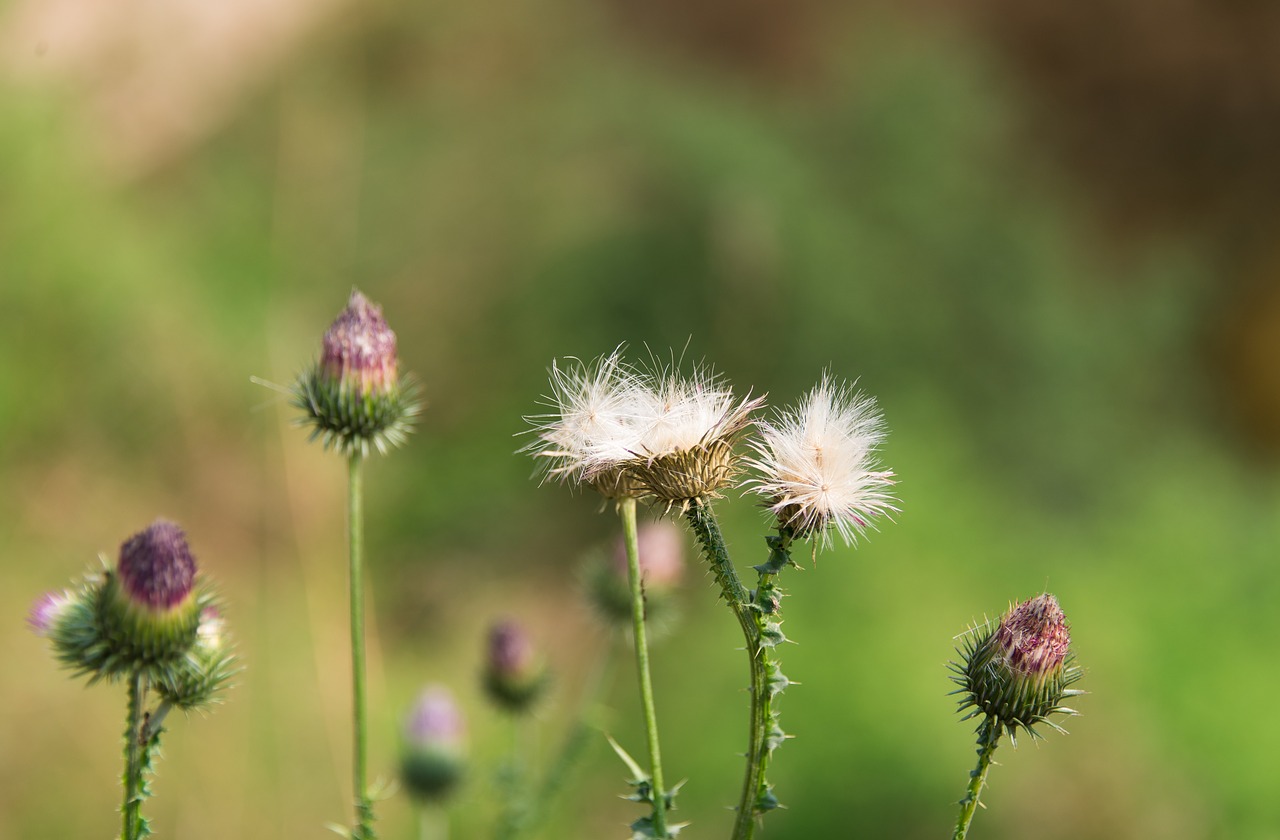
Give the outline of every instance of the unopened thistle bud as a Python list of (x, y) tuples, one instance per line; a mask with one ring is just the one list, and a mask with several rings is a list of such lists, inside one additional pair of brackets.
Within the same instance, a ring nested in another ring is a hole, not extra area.
[(129, 670), (167, 664), (181, 656), (195, 643), (201, 610), (195, 587), (196, 564), (183, 531), (174, 523), (160, 519), (122, 544), (116, 570), (108, 573), (98, 599), (98, 619), (106, 645), (112, 651), (112, 661), (107, 667), (111, 670)]
[(512, 713), (519, 713), (530, 709), (546, 688), (548, 680), (547, 669), (542, 656), (523, 627), (513, 621), (502, 621), (491, 628), (484, 670), (484, 686), (491, 700), (500, 707)]
[(160, 695), (174, 706), (187, 710), (205, 708), (219, 701), (219, 695), (235, 673), (235, 655), (225, 628), (225, 620), (217, 606), (205, 606), (201, 611), (195, 642), (185, 657), (161, 675), (157, 687)]
[[(646, 523), (637, 530), (638, 559), (645, 602), (645, 619), (650, 621), (666, 612), (672, 591), (679, 585), (684, 573), (685, 561), (684, 536), (679, 528), (667, 521)], [(609, 559), (598, 558), (587, 568), (586, 581), (591, 600), (605, 618), (622, 626), (631, 622), (631, 598), (625, 540), (620, 536)]]
[(449, 795), (459, 782), (465, 769), (466, 749), (464, 720), (450, 692), (439, 686), (429, 686), (422, 693), (405, 719), (402, 735), (401, 774), (403, 784), (413, 797), (428, 801), (439, 800)]
[(293, 404), (305, 413), (300, 423), (311, 427), (311, 439), (321, 439), (325, 448), (335, 448), (347, 455), (357, 453), (368, 455), (370, 443), (380, 452), (402, 445), (419, 408), (413, 398), (415, 389), (399, 377), (396, 337), (384, 318), (381, 309), (357, 290), (353, 290), (347, 308), (337, 317), (323, 337), (321, 358), (295, 382)]
[(65, 592), (49, 592), (39, 598), (30, 610), (27, 620), (29, 626), (38, 636), (45, 637), (52, 636), (61, 619), (67, 616), (73, 606), (74, 600), (73, 593)]
[(1015, 606), (994, 626), (989, 623), (973, 630), (964, 637), (960, 663), (952, 663), (953, 679), (960, 687), (955, 693), (961, 695), (960, 711), (972, 708), (963, 719), (983, 715), (1016, 740), (1017, 729), (1022, 729), (1033, 737), (1041, 737), (1034, 727), (1042, 723), (1062, 732), (1050, 715), (1075, 715), (1075, 711), (1061, 705), (1064, 699), (1084, 693), (1070, 688), (1082, 675), (1070, 646), (1070, 632), (1064, 613), (1053, 595), (1045, 593)]

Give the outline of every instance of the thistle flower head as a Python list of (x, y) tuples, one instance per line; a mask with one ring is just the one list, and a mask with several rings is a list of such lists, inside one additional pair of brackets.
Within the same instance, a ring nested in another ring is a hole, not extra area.
[(46, 593), (37, 600), (28, 613), (27, 622), (33, 632), (42, 637), (50, 637), (54, 632), (55, 627), (63, 616), (67, 615), (74, 602), (74, 597), (71, 593), (63, 591)]
[(798, 537), (817, 536), (827, 545), (833, 530), (850, 545), (875, 516), (897, 511), (888, 489), (894, 484), (892, 471), (875, 469), (874, 451), (884, 437), (883, 422), (872, 399), (856, 393), (846, 384), (838, 385), (825, 375), (816, 387), (804, 398), (798, 408), (781, 411), (774, 420), (759, 422), (760, 437), (750, 442), (755, 454), (749, 462), (761, 475), (747, 483), (752, 491), (764, 497), (779, 526), (791, 529)]
[(182, 529), (174, 523), (160, 519), (122, 543), (116, 570), (107, 572), (103, 584), (96, 592), (96, 619), (107, 653), (98, 670), (99, 676), (111, 676), (141, 668), (163, 670), (185, 654), (195, 641), (202, 607), (201, 598), (196, 591), (196, 563)]
[(374, 392), (388, 393), (398, 385), (396, 336), (383, 317), (381, 307), (374, 304), (358, 290), (353, 289), (347, 307), (337, 317), (323, 336), (320, 368), (327, 377), (363, 394)]
[(311, 438), (321, 440), (325, 448), (335, 448), (347, 455), (367, 455), (371, 445), (383, 453), (404, 443), (419, 407), (414, 398), (416, 389), (398, 376), (397, 342), (379, 307), (357, 290), (353, 290), (348, 305), (323, 335), (321, 358), (297, 379), (293, 388), (293, 405), (304, 412), (299, 424), (312, 427)]
[[(589, 482), (608, 499), (630, 496), (632, 488), (619, 470), (601, 466), (601, 452), (623, 452), (634, 436), (634, 397), (638, 383), (636, 375), (621, 361), (619, 349), (588, 364), (576, 359), (569, 359), (564, 367), (553, 362), (550, 372), (552, 392), (549, 402), (553, 412), (528, 418), (537, 434), (537, 440), (524, 449), (544, 460), (546, 474), (564, 481)], [(594, 467), (592, 476), (587, 478), (588, 466)]]
[(123, 591), (130, 601), (142, 608), (157, 612), (169, 611), (190, 598), (196, 575), (196, 562), (190, 551), (184, 531), (176, 524), (163, 519), (158, 519), (146, 529), (130, 537), (121, 546), (117, 571)]
[(687, 377), (670, 368), (652, 370), (632, 393), (632, 438), (610, 449), (597, 451), (587, 461), (586, 474), (606, 469), (621, 469), (641, 490), (641, 495), (652, 497), (667, 507), (684, 509), (694, 501), (718, 498), (722, 489), (732, 484), (741, 470), (741, 459), (735, 451), (736, 443), (754, 421), (751, 414), (763, 405), (764, 397), (737, 399), (728, 385), (708, 367), (698, 367)]
[(432, 685), (425, 688), (405, 718), (402, 735), (401, 775), (406, 788), (416, 799), (435, 800), (445, 797), (459, 783), (465, 764), (465, 722), (452, 694), (444, 687)]
[(952, 693), (961, 695), (960, 710), (972, 709), (963, 719), (981, 715), (992, 719), (1015, 739), (1018, 729), (1026, 730), (1033, 738), (1040, 736), (1034, 727), (1041, 723), (1063, 732), (1049, 717), (1056, 714), (1075, 715), (1076, 711), (1061, 705), (1063, 699), (1084, 693), (1070, 688), (1082, 675), (1070, 646), (1070, 634), (1066, 618), (1054, 595), (1045, 593), (1013, 606), (995, 626), (988, 622), (974, 628), (964, 638), (960, 663), (951, 663), (952, 679), (961, 687)]
[(543, 657), (523, 626), (514, 621), (504, 620), (494, 625), (489, 633), (484, 672), (484, 686), (491, 699), (503, 709), (515, 713), (529, 709), (541, 695), (547, 684), (547, 672)]

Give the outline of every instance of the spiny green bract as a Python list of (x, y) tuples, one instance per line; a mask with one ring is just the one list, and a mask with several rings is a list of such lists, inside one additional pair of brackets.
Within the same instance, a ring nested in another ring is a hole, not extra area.
[(420, 407), (416, 399), (418, 388), (412, 381), (404, 380), (386, 390), (367, 392), (345, 381), (331, 378), (321, 364), (317, 363), (297, 379), (294, 386), (292, 405), (304, 412), (297, 425), (311, 428), (310, 440), (319, 439), (326, 449), (334, 449), (348, 456), (353, 454), (368, 455), (371, 444), (383, 454), (404, 444)]
[(1065, 699), (1085, 692), (1069, 688), (1083, 676), (1073, 650), (1067, 651), (1059, 666), (1039, 675), (1028, 675), (1008, 666), (1002, 659), (998, 636), (999, 624), (989, 621), (970, 629), (957, 651), (961, 662), (950, 662), (951, 680), (961, 687), (950, 693), (959, 696), (958, 711), (970, 710), (960, 720), (981, 716), (989, 717), (1008, 733), (1014, 744), (1019, 728), (1034, 738), (1042, 737), (1035, 727), (1041, 723), (1061, 732), (1065, 731), (1049, 718), (1052, 714), (1075, 715), (1076, 711), (1060, 704)]

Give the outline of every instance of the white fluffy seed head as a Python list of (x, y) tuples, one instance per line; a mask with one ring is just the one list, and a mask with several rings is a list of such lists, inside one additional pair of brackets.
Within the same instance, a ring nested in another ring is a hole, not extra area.
[(796, 408), (779, 412), (774, 420), (759, 422), (760, 438), (751, 442), (755, 455), (749, 462), (760, 474), (746, 483), (749, 489), (765, 498), (767, 506), (781, 526), (790, 528), (799, 536), (818, 536), (826, 547), (834, 530), (847, 544), (852, 544), (874, 517), (898, 511), (889, 489), (894, 483), (891, 471), (877, 469), (875, 450), (884, 438), (883, 421), (872, 398), (856, 393), (848, 384), (837, 384), (826, 374)]
[(547, 402), (552, 412), (527, 418), (538, 438), (524, 449), (536, 457), (545, 459), (546, 474), (567, 481), (583, 481), (601, 451), (611, 451), (628, 445), (634, 438), (634, 392), (637, 386), (637, 375), (620, 360), (621, 348), (589, 364), (575, 358), (568, 359), (564, 367), (554, 361), (550, 370), (552, 393)]

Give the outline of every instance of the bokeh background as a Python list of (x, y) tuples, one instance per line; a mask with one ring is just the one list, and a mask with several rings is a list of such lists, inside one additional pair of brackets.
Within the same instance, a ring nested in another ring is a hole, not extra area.
[[(368, 469), (374, 773), (393, 774), (399, 717), (423, 683), (447, 683), (466, 705), (474, 767), (450, 814), (456, 838), (490, 837), (508, 724), (485, 704), (476, 679), (486, 626), (501, 615), (526, 622), (556, 669), (555, 687), (536, 719), (535, 760), (546, 766), (607, 638), (581, 597), (575, 567), (611, 541), (617, 522), (586, 495), (532, 481), (533, 463), (516, 453), (554, 357), (673, 348), (786, 405), (829, 368), (879, 398), (891, 431), (882, 459), (898, 474), (902, 513), (853, 549), (837, 548), (788, 575), (786, 672), (801, 684), (782, 700), (788, 742), (770, 773), (787, 808), (768, 817), (765, 838), (947, 837), (973, 758), (972, 726), (956, 722), (944, 665), (966, 624), (1048, 588), (1061, 598), (1087, 678), (1071, 736), (1001, 748), (974, 835), (990, 838), (1280, 838), (1276, 644), (1280, 625), (1280, 79), (1280, 10), (1267, 2), (834, 2), (551, 0), (457, 2), (9, 0), (0, 4), (0, 589), (0, 837), (108, 837), (116, 830), (122, 690), (69, 683), (22, 618), (39, 593), (60, 587), (160, 514), (185, 524), (204, 569), (220, 583), (247, 668), (226, 705), (210, 718), (172, 721), (150, 811), (162, 838), (316, 838), (349, 815), (343, 461), (306, 444), (282, 396), (249, 378), (290, 383), (355, 284), (382, 304), (429, 402), (411, 445)], [(680, 621), (653, 652), (667, 776), (688, 779), (678, 803), (690, 838), (725, 836), (740, 774), (746, 678), (734, 624), (695, 558), (681, 596)], [(623, 800), (625, 767), (596, 736), (543, 837), (622, 838), (637, 808)], [(759, 561), (765, 527), (752, 501), (733, 497), (718, 508), (740, 567)], [(630, 669), (620, 665), (598, 718), (611, 734), (642, 755)], [(411, 837), (413, 812), (402, 794), (380, 808), (384, 837)]]

